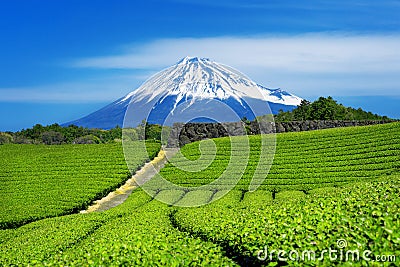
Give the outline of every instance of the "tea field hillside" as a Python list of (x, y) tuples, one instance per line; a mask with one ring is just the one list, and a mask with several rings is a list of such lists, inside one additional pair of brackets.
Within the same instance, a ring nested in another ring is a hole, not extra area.
[[(266, 147), (275, 153), (272, 164), (268, 174), (263, 176), (264, 180), (260, 189), (276, 193), (285, 190), (299, 190), (305, 193), (310, 190), (321, 187), (344, 185), (356, 181), (365, 181), (400, 172), (400, 123), (391, 123), (382, 125), (327, 129), (323, 130), (291, 133), (276, 134), (276, 150)], [(182, 154), (178, 154), (172, 161), (161, 170), (161, 175), (173, 183), (185, 186), (197, 186), (206, 184), (217, 179), (228, 167), (230, 158), (237, 148), (239, 151), (247, 144), (244, 140), (240, 146), (233, 148), (229, 137), (203, 141), (203, 146), (198, 142), (189, 144), (182, 148)], [(242, 177), (235, 188), (246, 191), (256, 171), (260, 175), (269, 163), (268, 152), (260, 156), (260, 147), (263, 140), (260, 135), (249, 136), (250, 153), (247, 167), (244, 172)], [(193, 172), (200, 165), (210, 158), (214, 159), (210, 166), (199, 171)], [(241, 139), (245, 140), (248, 137), (234, 137), (234, 140)], [(267, 145), (274, 144), (272, 141), (266, 140)], [(174, 166), (178, 164), (184, 167), (180, 169)], [(236, 165), (243, 164), (237, 160)], [(215, 142), (216, 150), (212, 149)]]
[[(125, 162), (121, 144), (83, 145), (63, 145), (57, 146), (35, 145), (21, 145), (9, 144), (0, 146), (0, 179), (1, 185), (0, 198), (1, 202), (0, 213), (0, 229), (13, 228), (35, 220), (79, 212), (84, 209), (93, 201), (106, 195), (124, 183), (130, 175)], [(138, 168), (151, 158), (156, 156), (160, 148), (160, 143), (147, 143), (149, 154), (139, 149), (132, 161), (132, 165)], [(141, 143), (131, 143), (138, 148)]]
[[(395, 266), (400, 264), (400, 136), (400, 122), (382, 125), (334, 129), (295, 133), (277, 134), (275, 158), (269, 173), (259, 188), (253, 192), (248, 191), (254, 172), (263, 173), (258, 170), (260, 136), (250, 136), (250, 159), (240, 180), (231, 192), (202, 190), (195, 187), (217, 179), (226, 166), (231, 152), (231, 143), (228, 138), (214, 139), (215, 146), (208, 145), (210, 141), (188, 144), (162, 169), (160, 174), (177, 184), (193, 187), (193, 190), (178, 190), (150, 185), (156, 194), (170, 203), (190, 204), (197, 198), (211, 203), (203, 206), (186, 208), (165, 204), (154, 199), (139, 188), (121, 205), (101, 213), (75, 214), (42, 219), (16, 227), (8, 222), (0, 231), (0, 265), (113, 266), (151, 266), (156, 265), (179, 266), (254, 266), (267, 265), (314, 266), (351, 265), (360, 266), (377, 265)], [(2, 197), (2, 205), (6, 204), (17, 211), (28, 205), (23, 198), (7, 198), (5, 193)], [(32, 175), (17, 178), (9, 172), (1, 180), (11, 184), (29, 183)], [(203, 159), (208, 160), (212, 153), (215, 157), (208, 167), (198, 172), (192, 172)], [(30, 183), (32, 189), (25, 195), (44, 195), (39, 183)], [(21, 221), (19, 212), (2, 215), (6, 222)], [(97, 151), (97, 158), (105, 160), (111, 152), (107, 149)], [(42, 147), (26, 147), (10, 146), (1, 153), (18, 149), (45, 149)], [(183, 171), (174, 166), (174, 162), (186, 162), (190, 166)], [(122, 150), (118, 147), (120, 155), (108, 159), (118, 165), (123, 157)], [(79, 168), (81, 164), (73, 164), (76, 158), (70, 157), (70, 169)], [(333, 259), (326, 254), (327, 250), (335, 251)], [(58, 164), (49, 162), (46, 166), (51, 169)], [(19, 165), (9, 157), (15, 168), (27, 165)], [(64, 146), (65, 151), (73, 150), (75, 146)], [(121, 164), (121, 174), (128, 169)], [(348, 251), (352, 252), (353, 258), (348, 258)], [(64, 181), (71, 181), (72, 177), (65, 177)], [(61, 195), (62, 188), (56, 188)]]

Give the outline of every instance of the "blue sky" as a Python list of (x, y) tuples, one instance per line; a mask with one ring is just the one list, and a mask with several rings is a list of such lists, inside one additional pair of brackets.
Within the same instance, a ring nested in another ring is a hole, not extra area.
[(400, 0), (347, 0), (272, 1), (252, 0), (248, 1), (208, 0), (154, 0), (138, 1), (120, 0), (112, 1), (96, 0), (21, 1), (0, 1), (0, 131), (17, 130), (30, 127), (36, 123), (49, 124), (56, 122), (61, 123), (81, 117), (119, 98), (135, 89), (154, 73), (175, 63), (185, 56), (196, 56), (207, 57), (238, 69), (260, 84), (274, 88), (279, 87), (305, 98), (312, 100), (319, 96), (332, 95), (346, 105), (365, 108), (374, 112), (400, 118), (398, 103), (400, 99), (400, 6)]

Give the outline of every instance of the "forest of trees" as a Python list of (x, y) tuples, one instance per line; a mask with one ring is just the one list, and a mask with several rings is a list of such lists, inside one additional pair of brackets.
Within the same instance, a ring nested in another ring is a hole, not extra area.
[[(0, 132), (0, 144), (10, 143), (25, 144), (46, 144), (50, 145), (61, 144), (92, 144), (116, 142), (120, 142), (122, 138), (122, 128), (118, 126), (110, 130), (92, 129), (72, 125), (65, 127), (55, 124), (44, 126), (37, 124), (31, 128), (15, 132)], [(360, 108), (356, 109), (339, 104), (331, 97), (321, 97), (312, 103), (304, 99), (299, 106), (291, 111), (285, 112), (281, 110), (278, 114), (274, 116), (275, 121), (280, 122), (300, 121), (309, 120), (354, 120), (358, 121), (371, 120), (393, 121), (392, 119), (365, 111)], [(132, 140), (152, 140), (161, 141), (162, 131), (169, 130), (169, 127), (163, 127), (159, 125), (148, 124), (144, 119), (141, 124), (135, 128), (126, 129), (126, 134), (123, 136)], [(272, 115), (260, 116), (266, 119), (273, 120)], [(245, 118), (241, 119), (246, 123), (251, 123)]]
[(356, 120), (360, 121), (367, 120), (379, 120), (388, 121), (392, 120), (386, 116), (382, 116), (365, 111), (360, 108), (356, 109), (350, 107), (346, 107), (341, 104), (339, 104), (330, 96), (326, 98), (321, 96), (317, 101), (311, 102), (306, 100), (302, 100), (301, 104), (296, 108), (291, 111), (285, 112), (281, 110), (275, 117), (275, 120), (281, 122), (295, 121), (314, 120)]
[[(116, 142), (121, 142), (122, 136), (122, 128), (118, 126), (109, 130), (84, 128), (73, 125), (63, 127), (58, 124), (54, 124), (46, 126), (42, 126), (41, 124), (37, 124), (31, 128), (22, 130), (14, 133), (12, 132), (0, 132), (0, 144), (10, 143), (25, 144), (45, 144), (49, 145), (66, 144), (94, 144)], [(161, 140), (162, 127), (158, 125), (149, 124), (145, 121), (143, 121), (138, 127), (127, 129), (126, 137), (135, 140)]]
[(110, 130), (92, 129), (71, 125), (67, 127), (63, 127), (57, 124), (47, 125), (49, 126), (42, 126), (41, 124), (37, 124), (31, 128), (22, 130), (14, 133), (10, 132), (2, 133), (0, 135), (0, 143), (36, 144), (49, 144), (47, 145), (72, 143), (77, 144), (90, 144), (114, 142), (115, 139), (121, 139), (122, 129), (118, 126)]

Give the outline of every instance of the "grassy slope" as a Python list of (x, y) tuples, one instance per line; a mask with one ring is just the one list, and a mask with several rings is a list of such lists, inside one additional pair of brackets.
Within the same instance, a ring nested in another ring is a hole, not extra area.
[(223, 251), (218, 245), (192, 237), (186, 233), (178, 230), (171, 223), (170, 218), (172, 210), (169, 206), (153, 200), (144, 192), (138, 189), (121, 205), (113, 209), (100, 213), (78, 214), (46, 219), (31, 223), (15, 229), (0, 230), (0, 248), (2, 252), (0, 256), (0, 265), (24, 265), (31, 264), (65, 266), (135, 266), (142, 265), (153, 266), (157, 265), (176, 266), (202, 265), (207, 266), (232, 266), (236, 264), (223, 255)]
[[(309, 190), (320, 187), (341, 185), (354, 181), (368, 180), (400, 172), (400, 122), (382, 125), (331, 129), (316, 131), (278, 134), (275, 154), (272, 166), (268, 174), (264, 174), (265, 180), (261, 188), (268, 191), (295, 190)], [(171, 160), (189, 168), (187, 171), (179, 169), (172, 164), (168, 165), (160, 172), (165, 178), (177, 184), (188, 186), (196, 186), (211, 182), (220, 176), (228, 164), (230, 144), (228, 138), (213, 139), (217, 147), (215, 160), (209, 167), (199, 172), (192, 173), (191, 169), (196, 169), (197, 165), (201, 165), (199, 143), (193, 143), (185, 146), (183, 150), (189, 161), (182, 155)], [(251, 153), (249, 162), (243, 175), (236, 188), (246, 190), (252, 178), (258, 162), (260, 162), (261, 171), (268, 163), (259, 158), (259, 149), (260, 136), (250, 136)], [(213, 151), (212, 146), (204, 146), (202, 152), (206, 155), (202, 158), (211, 157)], [(237, 164), (246, 164), (246, 162), (237, 162)], [(238, 139), (243, 137), (233, 137)], [(211, 147), (208, 152), (207, 147)]]
[[(272, 258), (260, 261), (257, 257), (260, 250), (264, 251), (266, 246), (270, 254), (273, 250), (297, 251), (300, 255), (306, 250), (315, 252), (317, 260), (308, 260), (290, 261), (290, 265), (303, 266), (330, 266), (344, 263), (344, 261), (335, 260), (331, 261), (326, 254), (323, 261), (318, 261), (324, 249), (330, 249), (340, 251), (337, 244), (338, 240), (345, 240), (348, 246), (342, 251), (359, 250), (361, 256), (364, 251), (372, 251), (369, 257), (372, 261), (379, 255), (397, 255), (396, 263), (400, 265), (400, 175), (388, 177), (380, 181), (368, 182), (361, 182), (334, 188), (330, 187), (311, 190), (306, 196), (300, 191), (283, 191), (273, 200), (271, 195), (263, 191), (247, 192), (242, 202), (239, 198), (240, 192), (231, 191), (228, 196), (201, 208), (180, 208), (174, 215), (173, 220), (180, 229), (189, 233), (195, 237), (201, 237), (206, 241), (211, 241), (223, 247), (226, 251), (230, 251), (232, 258), (244, 265), (268, 265), (275, 266), (279, 263), (276, 252)], [(363, 260), (356, 262), (348, 261), (356, 266), (368, 263)]]
[[(102, 145), (66, 145), (56, 146), (34, 145), (0, 145), (0, 180), (1, 184), (0, 197), (0, 228), (12, 228), (29, 222), (48, 217), (52, 217), (76, 212), (83, 209), (95, 199), (102, 197), (122, 184), (130, 175), (124, 157), (121, 144), (104, 144)], [(131, 164), (138, 166), (142, 165), (148, 158), (146, 152), (142, 151), (137, 153), (136, 161)], [(154, 143), (151, 147), (155, 155), (160, 148), (159, 144)]]
[[(312, 190), (308, 186), (306, 191), (286, 191), (293, 188), (285, 184), (276, 194), (263, 190), (245, 194), (240, 190), (234, 190), (221, 200), (199, 208), (174, 208), (155, 201), (140, 190), (131, 195), (123, 205), (103, 213), (73, 215), (47, 219), (25, 225), (17, 229), (0, 230), (0, 248), (2, 252), (0, 264), (54, 263), (72, 266), (86, 264), (93, 265), (161, 263), (172, 265), (188, 265), (192, 263), (196, 265), (235, 265), (229, 258), (241, 263), (256, 263), (254, 254), (266, 244), (275, 249), (284, 249), (304, 247), (321, 249), (330, 246), (334, 247), (337, 238), (346, 238), (352, 249), (360, 242), (360, 248), (372, 249), (374, 253), (399, 253), (400, 238), (398, 235), (400, 227), (399, 192), (399, 175), (391, 176), (385, 179), (377, 179), (389, 173), (398, 173), (398, 165), (388, 165), (384, 172), (377, 172), (370, 175), (368, 180), (375, 179), (382, 181), (350, 184), (341, 187), (344, 183), (315, 183), (321, 188)], [(278, 135), (278, 152), (282, 168), (273, 167), (271, 171), (281, 169), (285, 166), (295, 171), (296, 167), (286, 163), (284, 159), (297, 156), (300, 160), (302, 153), (308, 151), (304, 160), (311, 158), (326, 146), (334, 145), (340, 135), (349, 148), (340, 150), (342, 154), (363, 143), (369, 151), (357, 154), (361, 155), (372, 153), (383, 147), (379, 153), (388, 157), (389, 161), (393, 161), (393, 154), (385, 154), (385, 151), (392, 152), (397, 160), (399, 149), (393, 149), (399, 145), (397, 134), (400, 124), (392, 124), (386, 128), (379, 126), (350, 128)], [(195, 192), (186, 195), (166, 190), (159, 193), (177, 200), (190, 203), (192, 196), (203, 197)], [(388, 145), (367, 146), (381, 134), (387, 138), (378, 137)], [(310, 141), (319, 144), (318, 149), (304, 149)], [(185, 153), (197, 151), (190, 147), (196, 144), (184, 148)], [(308, 170), (299, 164), (300, 172)], [(199, 153), (192, 153), (193, 158), (199, 158)], [(312, 164), (318, 164), (321, 160), (314, 160)], [(342, 164), (334, 170), (347, 166)], [(164, 170), (170, 172), (171, 165)], [(204, 196), (210, 196), (209, 192), (204, 192)], [(385, 156), (375, 158), (383, 160)], [(380, 164), (371, 164), (377, 168)]]

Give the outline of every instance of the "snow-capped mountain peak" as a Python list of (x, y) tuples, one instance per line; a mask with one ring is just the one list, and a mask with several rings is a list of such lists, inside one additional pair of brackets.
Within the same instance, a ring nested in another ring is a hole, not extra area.
[(219, 99), (223, 100), (231, 97), (239, 101), (242, 97), (247, 97), (285, 104), (289, 101), (291, 106), (300, 104), (301, 98), (294, 96), (283, 91), (282, 97), (277, 96), (277, 91), (260, 86), (238, 71), (232, 68), (222, 64), (214, 62), (207, 58), (191, 57), (185, 57), (174, 65), (156, 74), (135, 91), (127, 95), (122, 101), (129, 99), (135, 95), (134, 101), (141, 101), (145, 99), (149, 102), (156, 98), (161, 98), (173, 95), (177, 96), (177, 101), (187, 98), (198, 99)]
[[(184, 122), (197, 116), (214, 117), (218, 121), (237, 121), (245, 116), (249, 119), (253, 119), (257, 116), (272, 113), (276, 114), (280, 109), (289, 110), (300, 104), (302, 99), (298, 97), (280, 89), (270, 89), (256, 83), (240, 72), (226, 65), (218, 63), (206, 58), (194, 57), (185, 57), (175, 64), (159, 72), (151, 77), (137, 89), (111, 104), (83, 118), (69, 123), (81, 126), (103, 128), (111, 128), (117, 125), (123, 126), (124, 118), (129, 118), (129, 126), (136, 126), (144, 119), (150, 123), (162, 124), (168, 115), (173, 115), (176, 122)], [(229, 110), (233, 110), (235, 114), (228, 115)]]

